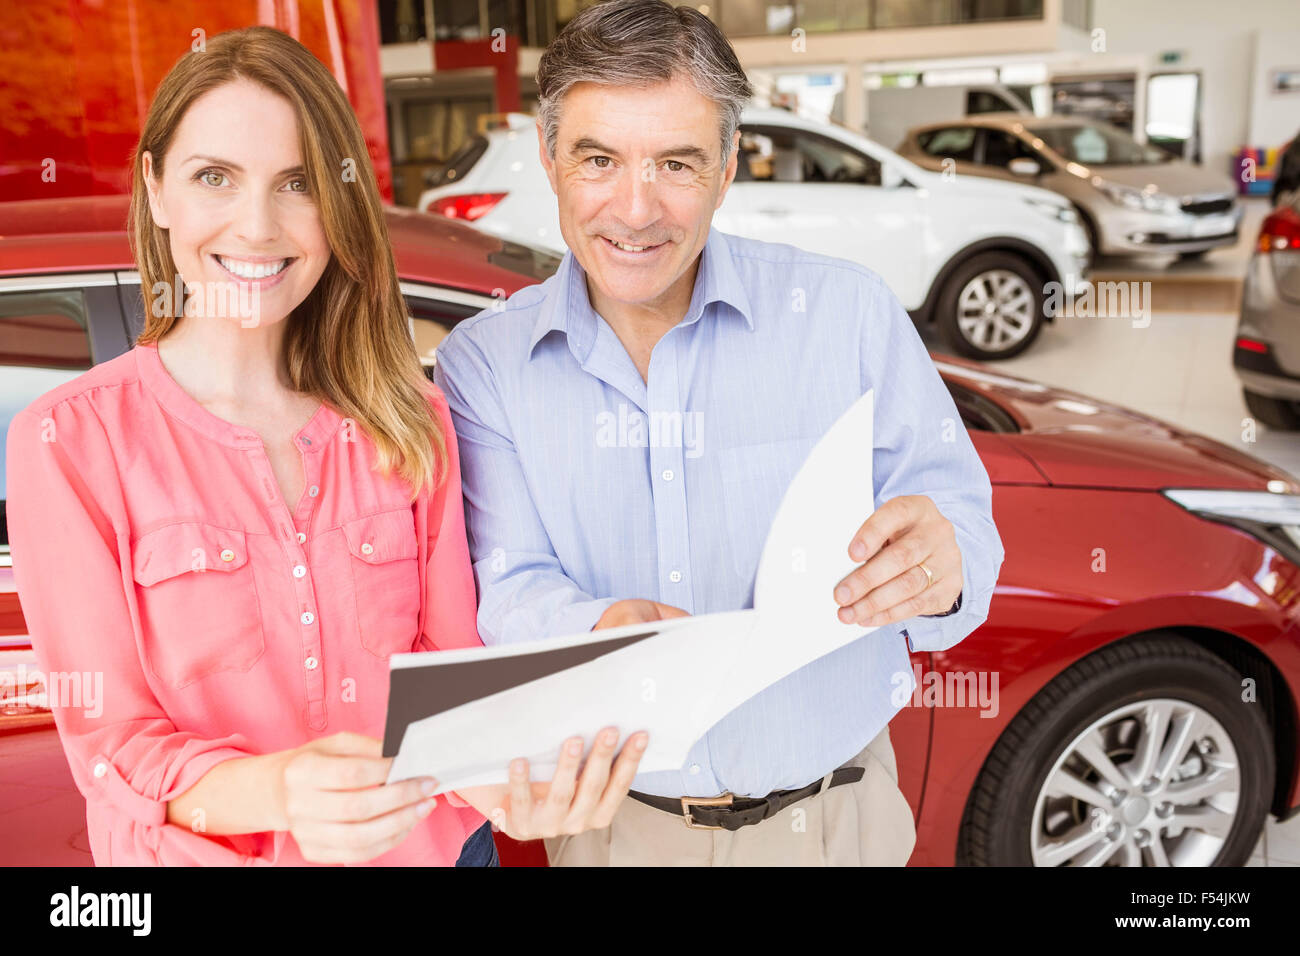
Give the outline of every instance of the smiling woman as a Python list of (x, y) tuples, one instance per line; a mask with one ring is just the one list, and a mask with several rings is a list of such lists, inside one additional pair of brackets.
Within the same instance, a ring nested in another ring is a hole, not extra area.
[[(47, 392), (17, 415), (8, 432), (8, 514), (16, 581), (42, 671), (103, 675), (102, 706), (74, 700), (50, 705), (78, 788), (86, 798), (88, 835), (97, 865), (362, 863), (374, 865), (493, 865), (489, 813), (513, 836), (576, 831), (628, 788), (640, 751), (596, 747), (576, 787), (578, 758), (561, 762), (545, 813), (533, 813), (527, 769), (511, 788), (483, 787), (436, 802), (430, 777), (386, 783), (391, 760), (380, 756), (390, 655), (477, 645), (475, 588), (466, 541), (457, 444), (444, 394), (425, 378), (410, 334), (375, 178), (356, 117), (333, 77), (303, 46), (278, 30), (256, 27), (219, 35), (181, 59), (159, 86), (136, 152), (129, 229), (149, 308), (135, 349)], [(77, 601), (66, 599), (69, 562), (78, 585)]]
[[(325, 397), (371, 433), (385, 468), (400, 462), (399, 473), (416, 487), (434, 476), (445, 442), (420, 395), (422, 377), (411, 363), (406, 321), (374, 176), (362, 132), (340, 86), (305, 47), (271, 28), (251, 28), (213, 38), (206, 50), (185, 55), (160, 86), (136, 150), (130, 232), (144, 290), (180, 285), (184, 292), (171, 311), (150, 307), (138, 344), (155, 343), (167, 336), (179, 315), (237, 316), (242, 327), (270, 327), (288, 319), (282, 333), (286, 376), (294, 392)], [(251, 308), (221, 308), (232, 301)]]

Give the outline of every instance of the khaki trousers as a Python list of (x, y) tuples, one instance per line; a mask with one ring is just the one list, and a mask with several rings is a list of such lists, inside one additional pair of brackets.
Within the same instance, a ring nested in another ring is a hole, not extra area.
[(827, 789), (831, 774), (824, 776), (821, 791), (786, 808), (767, 820), (735, 831), (687, 828), (683, 816), (670, 814), (630, 798), (624, 800), (608, 828), (544, 840), (551, 866), (905, 866), (915, 846), (915, 825), (910, 806), (898, 786), (896, 762), (887, 726), (858, 754), (842, 766), (861, 766), (866, 770), (860, 781)]

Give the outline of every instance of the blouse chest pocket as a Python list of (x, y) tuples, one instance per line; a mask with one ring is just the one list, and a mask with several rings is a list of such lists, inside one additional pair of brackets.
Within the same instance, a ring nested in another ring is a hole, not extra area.
[(349, 554), (356, 608), (356, 617), (361, 645), (373, 655), (386, 659), (393, 653), (413, 651), (418, 641), (418, 620), (421, 596), (419, 587), (418, 548), (412, 508), (402, 508), (353, 520), (344, 524), (342, 528)]
[(141, 619), (146, 664), (156, 677), (171, 687), (180, 688), (220, 671), (247, 671), (263, 656), (265, 645), (260, 605), (244, 532), (198, 522), (185, 522), (165, 526), (140, 537), (133, 550), (133, 574)]

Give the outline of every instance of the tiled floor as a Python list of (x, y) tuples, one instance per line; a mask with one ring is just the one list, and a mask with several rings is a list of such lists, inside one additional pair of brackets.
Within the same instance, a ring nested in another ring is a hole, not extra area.
[[(1045, 328), (1034, 345), (1019, 357), (994, 364), (994, 368), (1045, 383), (1060, 386), (1134, 409), (1206, 435), (1272, 463), (1300, 478), (1300, 433), (1272, 432), (1261, 426), (1253, 442), (1243, 441), (1243, 419), (1249, 416), (1229, 359), (1238, 316), (1231, 313), (1155, 313), (1146, 328), (1136, 328), (1130, 319), (1061, 319)], [(1247, 209), (1241, 240), (1233, 249), (1214, 252), (1201, 264), (1181, 263), (1168, 267), (1159, 260), (1142, 262), (1100, 261), (1093, 276), (1149, 279), (1154, 283), (1184, 278), (1229, 281), (1242, 275), (1266, 207), (1254, 202)], [(1300, 866), (1300, 821), (1300, 816), (1282, 825), (1270, 817), (1249, 866)]]

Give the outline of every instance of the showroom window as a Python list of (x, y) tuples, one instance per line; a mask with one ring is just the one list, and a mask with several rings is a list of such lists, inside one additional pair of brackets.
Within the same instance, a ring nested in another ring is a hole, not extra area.
[[(1043, 19), (1043, 0), (806, 0), (796, 3), (791, 0), (713, 0), (707, 6), (709, 14), (729, 37), (788, 34), (791, 29), (799, 28), (811, 33), (914, 27), (928, 27), (1007, 20)], [(673, 0), (674, 3), (687, 3), (698, 8), (700, 4), (691, 0)]]

